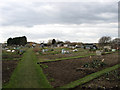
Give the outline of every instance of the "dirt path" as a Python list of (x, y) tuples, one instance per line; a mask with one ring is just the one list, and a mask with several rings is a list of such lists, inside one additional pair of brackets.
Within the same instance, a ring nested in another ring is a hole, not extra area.
[(33, 52), (32, 53), (32, 49), (29, 49), (24, 55), (22, 59), (19, 63), (17, 67), (13, 73), (9, 83), (7, 83), (9, 84), (4, 87), (7, 88), (49, 88), (51, 87), (43, 73), (41, 67), (40, 69), (39, 65), (36, 64), (36, 59), (37, 59)]

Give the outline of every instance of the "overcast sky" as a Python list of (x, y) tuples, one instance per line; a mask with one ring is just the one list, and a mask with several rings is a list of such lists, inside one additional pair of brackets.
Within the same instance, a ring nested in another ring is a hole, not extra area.
[(69, 40), (69, 41), (86, 42), (90, 43), (93, 42), (98, 42), (99, 38), (103, 36), (110, 36), (113, 38), (118, 37), (118, 0), (98, 0), (100, 1), (92, 0), (87, 0), (83, 2), (83, 0), (76, 0), (69, 2), (64, 0), (64, 2), (61, 0), (57, 2), (51, 1), (52, 2), (47, 2), (39, 0), (0, 0), (0, 42), (6, 42), (9, 37), (26, 36), (27, 36), (29, 42), (30, 41), (38, 42), (43, 41), (47, 41), (54, 38), (57, 39), (64, 41)]

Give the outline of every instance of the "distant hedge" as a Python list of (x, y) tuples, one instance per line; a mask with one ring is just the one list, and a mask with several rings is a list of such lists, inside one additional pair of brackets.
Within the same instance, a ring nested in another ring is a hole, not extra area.
[(23, 45), (23, 46), (27, 44), (27, 40), (26, 36), (21, 37), (10, 38), (7, 40), (7, 44), (8, 46), (13, 45)]

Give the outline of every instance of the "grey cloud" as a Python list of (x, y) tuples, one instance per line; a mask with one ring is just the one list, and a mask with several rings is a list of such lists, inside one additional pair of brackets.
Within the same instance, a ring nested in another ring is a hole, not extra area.
[[(4, 23), (3, 21), (1, 25), (5, 26), (9, 25), (18, 26), (25, 26), (32, 27), (33, 25), (44, 24), (74, 24), (91, 23), (95, 24), (93, 23), (113, 22), (117, 22), (117, 3), (112, 3), (108, 2), (104, 3), (83, 3), (79, 2), (73, 3), (75, 2), (70, 3), (66, 2), (68, 3), (63, 2), (65, 3), (37, 3), (33, 2), (33, 4), (27, 5), (28, 4), (16, 3), (12, 3), (9, 5), (0, 9), (2, 17), (5, 21)], [(115, 16), (110, 18), (104, 18), (100, 16), (96, 16), (99, 15), (103, 13), (110, 13), (115, 14)], [(48, 10), (44, 8), (41, 7), (46, 5), (53, 6), (53, 10)], [(42, 10), (39, 10), (40, 9)]]
[[(21, 3), (17, 2), (10, 2), (0, 6), (0, 26), (1, 24), (0, 31), (1, 34), (0, 37), (5, 40), (1, 40), (2, 42), (8, 40), (6, 39), (10, 37), (21, 36), (27, 36), (29, 40), (29, 41), (33, 41), (37, 42), (41, 40), (47, 40), (51, 38), (57, 38), (64, 41), (67, 40), (71, 41), (90, 42), (97, 42), (100, 37), (106, 35), (113, 37), (117, 37), (117, 26), (118, 28), (117, 21), (118, 17), (117, 16), (117, 3), (113, 2), (106, 2), (102, 3), (98, 2), (78, 2), (74, 3), (76, 2), (67, 3), (69, 2), (57, 3), (53, 2), (49, 3), (45, 3), (37, 2), (33, 1), (33, 3), (25, 2)], [(54, 25), (58, 23), (58, 26)]]

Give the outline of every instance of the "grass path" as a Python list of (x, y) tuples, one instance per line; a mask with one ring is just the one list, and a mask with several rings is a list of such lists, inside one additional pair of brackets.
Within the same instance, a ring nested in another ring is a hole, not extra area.
[(42, 71), (42, 70), (39, 65), (36, 64), (37, 59), (35, 55), (32, 50), (33, 49), (28, 49), (30, 50), (27, 50), (22, 59), (19, 63), (17, 67), (13, 73), (11, 77), (10, 82), (3, 88), (52, 88), (52, 86), (50, 85)]

